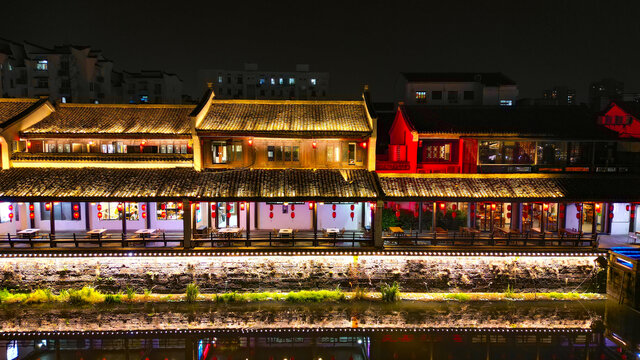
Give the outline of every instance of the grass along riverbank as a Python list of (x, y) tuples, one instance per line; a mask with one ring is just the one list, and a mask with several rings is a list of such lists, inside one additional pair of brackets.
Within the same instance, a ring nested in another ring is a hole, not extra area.
[(503, 293), (402, 293), (398, 290), (391, 294), (385, 291), (377, 292), (367, 292), (359, 290), (352, 292), (345, 292), (338, 290), (317, 290), (286, 292), (236, 292), (216, 294), (200, 294), (196, 285), (190, 284), (184, 294), (155, 294), (148, 291), (137, 293), (129, 288), (125, 293), (109, 294), (103, 293), (91, 287), (86, 287), (79, 289), (64, 290), (57, 294), (47, 289), (40, 289), (27, 293), (17, 293), (7, 290), (0, 290), (0, 304), (27, 304), (66, 303), (74, 305), (93, 304), (140, 303), (187, 302), (236, 303), (246, 303), (270, 301), (297, 303), (337, 302), (344, 301), (364, 301), (391, 302), (399, 300), (414, 301), (517, 301), (548, 300), (601, 300), (607, 297), (602, 294), (569, 292), (517, 293), (508, 289)]

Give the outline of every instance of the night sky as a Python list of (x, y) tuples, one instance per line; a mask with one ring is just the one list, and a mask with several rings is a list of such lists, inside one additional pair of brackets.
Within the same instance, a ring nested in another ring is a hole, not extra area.
[(526, 1), (369, 1), (357, 3), (347, 0), (338, 2), (282, 1), (215, 1), (201, 2), (179, 1), (65, 1), (14, 1), (3, 3), (0, 24), (0, 37), (47, 46), (66, 43), (91, 46), (103, 50), (105, 56), (113, 60), (117, 70), (159, 69), (178, 73), (185, 82), (185, 92), (199, 97), (195, 80), (198, 68), (223, 68), (242, 69), (244, 62), (258, 63), (261, 70), (293, 70), (296, 63), (309, 63), (313, 70), (330, 72), (333, 98), (358, 98), (363, 84), (369, 84), (375, 101), (393, 100), (399, 71), (502, 71), (519, 83), (521, 97), (539, 97), (544, 88), (563, 84), (577, 88), (579, 101), (586, 101), (588, 82), (610, 76), (625, 82), (626, 91), (640, 90), (640, 2), (635, 0)]

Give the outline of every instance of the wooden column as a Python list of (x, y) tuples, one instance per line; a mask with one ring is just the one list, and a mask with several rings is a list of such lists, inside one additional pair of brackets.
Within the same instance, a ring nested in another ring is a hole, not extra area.
[(250, 229), (251, 225), (250, 218), (251, 220), (251, 215), (250, 208), (251, 210), (250, 202), (246, 202), (245, 204), (246, 230), (246, 238), (249, 239), (250, 237)]
[(191, 248), (191, 244), (192, 232), (191, 224), (193, 212), (192, 206), (187, 198), (182, 200), (183, 208), (183, 234), (184, 248), (187, 249)]
[[(467, 203), (467, 227), (471, 228), (475, 228), (475, 208), (476, 204), (474, 202), (471, 202)], [(471, 209), (471, 208), (473, 204), (474, 210)]]
[(382, 219), (383, 205), (383, 201), (378, 200), (376, 203), (375, 213), (373, 217), (373, 224), (372, 224), (374, 247), (381, 249), (383, 247), (382, 230)]
[(432, 229), (431, 227), (432, 232), (435, 232), (436, 227), (437, 223), (437, 215), (436, 215), (438, 210), (437, 207), (437, 203), (435, 202), (433, 203), (432, 220)]
[(316, 236), (318, 231), (318, 224), (317, 207), (317, 203), (313, 201), (312, 218), (313, 226), (314, 236)]
[(417, 203), (419, 208), (418, 213), (418, 232), (421, 233), (422, 233), (422, 223), (423, 209), (422, 202), (419, 202)]
[(254, 211), (254, 228), (258, 229), (259, 227), (259, 209), (258, 202), (255, 202)]
[(127, 229), (126, 226), (126, 202), (122, 202), (122, 209), (121, 213), (122, 217), (122, 233), (125, 234), (126, 234)]
[(55, 235), (55, 215), (54, 206), (53, 202), (51, 202), (50, 219), (50, 233), (53, 235)]
[[(146, 202), (146, 210), (147, 216), (145, 220), (146, 224), (146, 228), (149, 229), (151, 228), (151, 215), (152, 217), (150, 210), (150, 203), (148, 202)], [(154, 212), (154, 216), (156, 215)]]
[(211, 206), (212, 202), (207, 202), (207, 225), (210, 230), (213, 226), (213, 224), (211, 216), (212, 214), (211, 210)]
[(90, 204), (89, 202), (85, 202), (85, 228), (87, 231), (91, 230), (91, 219)]
[(196, 209), (196, 203), (193, 203), (192, 221), (191, 230), (192, 228), (194, 232), (197, 228), (197, 219), (196, 212), (195, 207)]
[(521, 215), (520, 208), (520, 203), (510, 203), (511, 207), (511, 221), (510, 228), (516, 230), (520, 230)]

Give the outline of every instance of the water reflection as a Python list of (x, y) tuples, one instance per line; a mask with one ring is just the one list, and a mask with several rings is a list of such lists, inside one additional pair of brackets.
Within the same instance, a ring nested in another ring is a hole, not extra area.
[[(268, 328), (263, 327), (227, 328), (210, 329), (169, 326), (144, 330), (114, 329), (89, 331), (78, 327), (55, 330), (22, 332), (8, 331), (0, 332), (0, 360), (37, 359), (127, 360), (131, 359), (158, 360), (194, 359), (199, 360), (287, 360), (464, 359), (637, 359), (640, 316), (636, 312), (612, 303), (563, 303), (550, 303), (495, 304), (495, 314), (488, 310), (486, 303), (475, 304), (425, 305), (407, 304), (378, 308), (381, 318), (403, 319), (403, 324), (396, 327), (363, 326), (359, 323), (344, 327), (328, 327), (322, 322), (335, 317), (311, 317), (317, 326)], [(225, 313), (240, 318), (260, 313), (260, 317), (271, 311), (269, 307), (256, 309), (245, 305), (248, 315), (241, 311), (242, 306), (223, 307), (215, 312), (215, 316)], [(481, 327), (476, 323), (462, 327), (456, 319), (484, 318), (492, 324), (509, 316), (507, 309), (512, 310), (508, 324), (528, 324), (523, 326)], [(326, 313), (336, 312), (349, 320), (354, 313), (375, 312), (370, 305), (345, 311), (344, 305), (324, 305)], [(424, 319), (436, 319), (440, 316), (452, 321), (457, 326), (427, 326)], [(541, 327), (536, 324), (549, 324), (548, 319), (536, 319), (541, 316), (552, 317), (556, 326)], [(200, 307), (191, 312), (191, 321), (199, 322)], [(100, 317), (99, 324), (113, 326), (112, 319)], [(293, 307), (286, 311), (295, 316), (302, 308)], [(409, 327), (404, 323), (407, 319), (416, 322)], [(439, 312), (439, 316), (419, 312)], [(35, 309), (36, 313), (53, 309)], [(398, 316), (399, 312), (413, 316)], [(14, 315), (25, 314), (18, 310)], [(142, 318), (150, 314), (139, 314)], [(3, 321), (8, 320), (5, 312)]]

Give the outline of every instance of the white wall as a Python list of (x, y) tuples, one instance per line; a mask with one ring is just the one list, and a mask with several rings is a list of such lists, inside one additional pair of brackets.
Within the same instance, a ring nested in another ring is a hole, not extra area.
[[(628, 203), (613, 203), (613, 217), (611, 220), (611, 226), (610, 235), (625, 235), (629, 233), (630, 213), (631, 205)], [(629, 206), (629, 210), (627, 210), (627, 206)]]
[(576, 208), (575, 203), (570, 203), (572, 204), (567, 204), (566, 209), (566, 216), (565, 229), (570, 230), (576, 230), (576, 232), (579, 228), (580, 220), (575, 217), (578, 212)]
[(332, 218), (332, 204), (328, 204), (318, 205), (318, 229), (331, 228), (336, 228), (350, 230), (358, 230), (363, 228), (364, 224), (362, 224), (362, 207), (361, 203), (354, 203), (355, 206), (354, 211), (354, 219), (350, 217), (351, 210), (350, 209), (350, 204), (336, 204), (336, 218)]
[[(295, 204), (295, 218), (291, 218), (291, 204), (289, 204), (289, 210), (287, 214), (282, 213), (282, 204), (273, 204), (273, 212), (274, 216), (271, 220), (269, 216), (270, 210), (270, 205), (265, 203), (258, 203), (258, 213), (259, 219), (258, 221), (259, 229), (264, 229), (269, 230), (287, 228), (305, 230), (313, 230), (313, 212), (308, 207), (308, 203), (302, 204)], [(241, 224), (245, 224), (244, 219), (241, 213)], [(254, 215), (252, 211), (252, 216)]]

